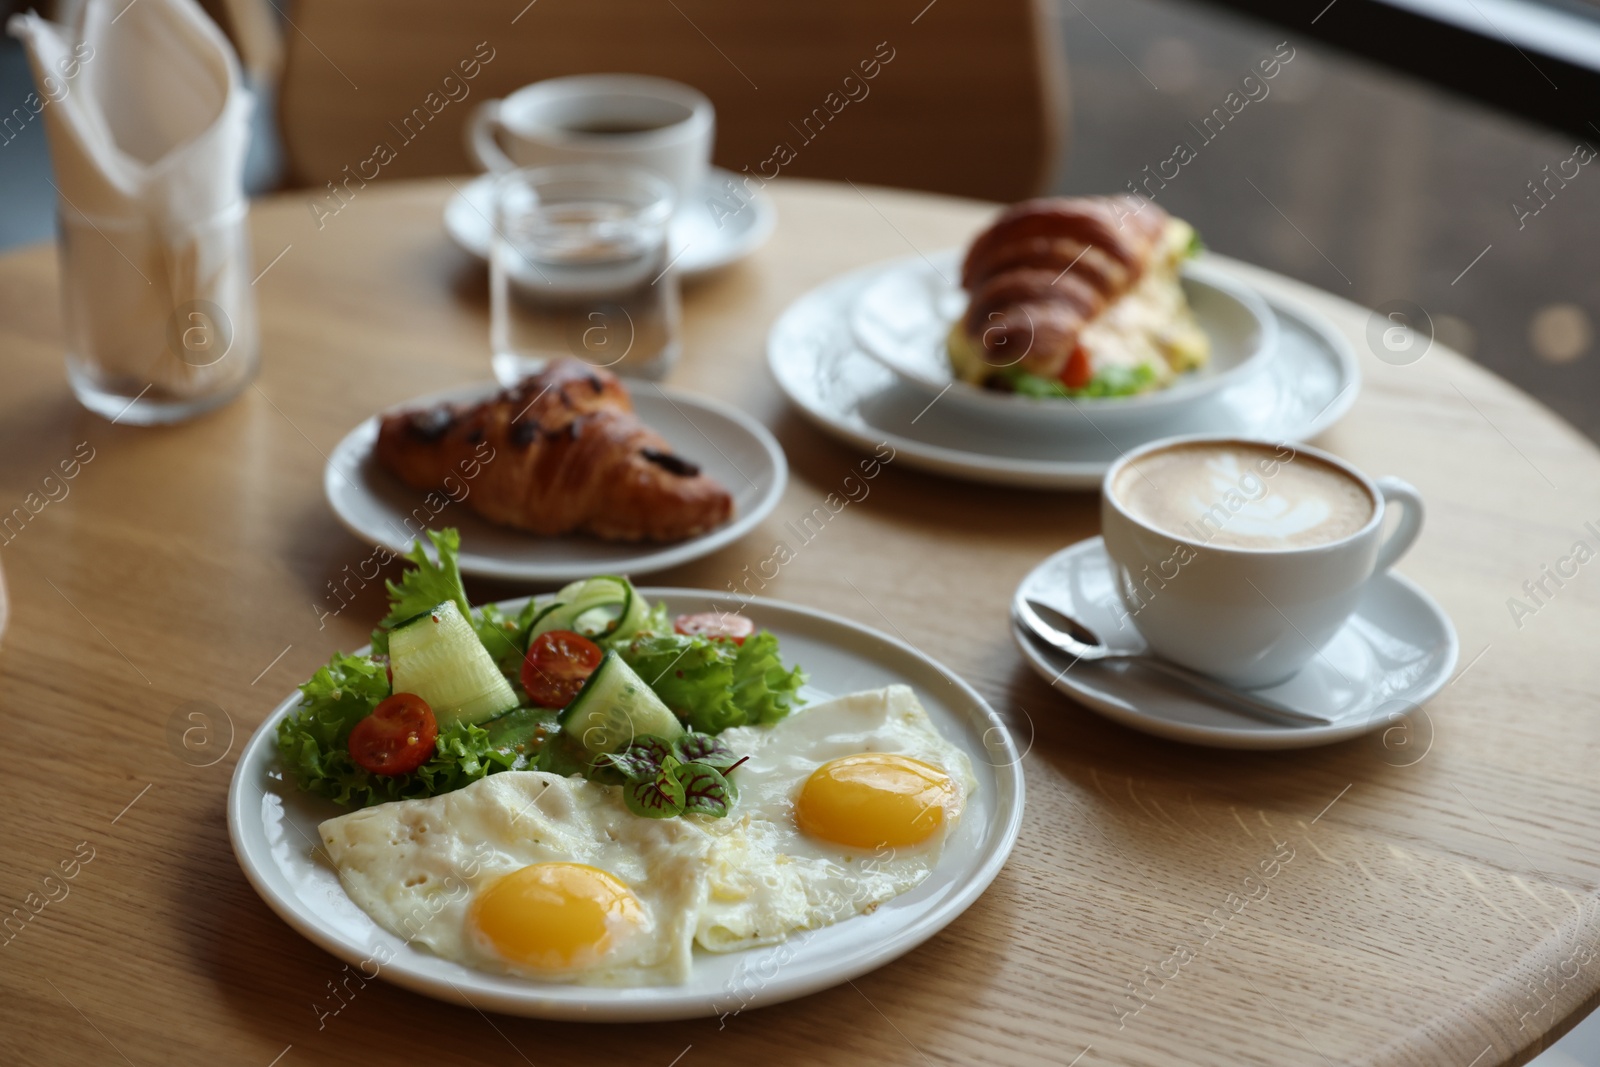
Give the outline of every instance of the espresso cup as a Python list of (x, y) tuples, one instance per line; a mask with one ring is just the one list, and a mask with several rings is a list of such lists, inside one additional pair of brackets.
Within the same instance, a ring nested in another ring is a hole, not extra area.
[[(1123, 611), (1118, 621), (1133, 625), (1152, 650), (1164, 658), (1242, 688), (1257, 688), (1285, 681), (1318, 655), (1354, 612), (1367, 582), (1390, 568), (1409, 548), (1422, 528), (1424, 502), (1414, 488), (1397, 478), (1372, 479), (1335, 456), (1310, 447), (1223, 436), (1165, 438), (1125, 454), (1105, 474), (1101, 506), (1102, 533)], [(1382, 532), (1389, 507), (1399, 506), (1399, 520), (1387, 537)]]
[(527, 85), (502, 99), (482, 101), (473, 112), (465, 131), (469, 153), (487, 171), (501, 173), (521, 168), (565, 164), (605, 164), (641, 167), (657, 174), (673, 185), (679, 205), (694, 196), (708, 171), (714, 135), (714, 112), (710, 101), (698, 90), (674, 81), (642, 75), (598, 74), (555, 78)]

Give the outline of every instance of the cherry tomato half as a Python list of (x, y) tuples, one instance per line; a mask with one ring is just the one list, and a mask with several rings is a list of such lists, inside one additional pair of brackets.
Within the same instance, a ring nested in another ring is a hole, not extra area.
[(1078, 345), (1074, 349), (1059, 378), (1070, 389), (1081, 389), (1088, 385), (1092, 377), (1089, 355), (1082, 345)]
[(352, 758), (363, 769), (378, 775), (397, 776), (411, 772), (426, 762), (433, 755), (438, 732), (436, 719), (429, 705), (419, 696), (409, 693), (398, 693), (382, 701), (370, 714), (355, 725), (348, 739), (348, 748)]
[(563, 708), (573, 700), (602, 659), (602, 651), (593, 641), (573, 631), (555, 630), (538, 635), (531, 643), (520, 672), (522, 685), (532, 703), (545, 708)]
[(705, 613), (679, 615), (674, 622), (674, 629), (680, 635), (727, 639), (741, 645), (755, 630), (753, 621), (737, 613), (707, 612)]

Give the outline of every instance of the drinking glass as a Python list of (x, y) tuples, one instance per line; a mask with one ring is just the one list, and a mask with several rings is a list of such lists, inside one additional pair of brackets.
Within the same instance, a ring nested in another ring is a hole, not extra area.
[(495, 376), (507, 386), (542, 368), (549, 360), (570, 356), (624, 375), (659, 380), (674, 366), (680, 352), (678, 283), (668, 258), (667, 233), (675, 202), (671, 185), (644, 169), (603, 165), (568, 165), (513, 170), (497, 180), (491, 260), (491, 340)]
[(144, 425), (177, 422), (216, 408), (234, 397), (254, 379), (259, 366), (259, 333), (253, 292), (247, 203), (241, 199), (234, 207), (210, 218), (172, 228), (145, 217), (93, 218), (63, 202), (59, 209), (61, 281), (67, 376), (78, 399), (91, 410), (113, 421)]

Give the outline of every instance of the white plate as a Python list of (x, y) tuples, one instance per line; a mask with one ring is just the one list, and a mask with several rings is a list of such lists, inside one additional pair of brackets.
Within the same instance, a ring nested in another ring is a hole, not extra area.
[[(644, 589), (642, 594), (666, 601), (671, 612), (742, 610), (779, 637), (785, 661), (800, 664), (811, 676), (805, 695), (814, 700), (897, 683), (912, 685), (939, 731), (969, 755), (979, 784), (936, 866), (922, 885), (863, 916), (795, 936), (783, 944), (720, 956), (697, 950), (691, 980), (684, 986), (620, 989), (548, 984), (479, 972), (413, 947), (379, 927), (346, 896), (332, 867), (314, 857), (319, 823), (343, 810), (284, 781), (277, 763), (274, 729), (299, 698), (291, 694), (255, 732), (234, 771), (228, 802), (229, 831), (238, 862), (263, 900), (295, 930), (342, 960), (358, 965), (382, 945), (394, 956), (378, 973), (398, 985), (457, 1004), (539, 1018), (599, 1021), (641, 1021), (702, 1017), (784, 1001), (839, 984), (899, 957), (934, 935), (970, 906), (993, 880), (1009, 854), (1020, 828), (1024, 788), (1019, 756), (1005, 723), (973, 689), (951, 672), (903, 642), (836, 616), (773, 601), (678, 589)], [(501, 605), (513, 613), (524, 600)]]
[[(1289, 726), (1261, 721), (1205, 701), (1178, 682), (1128, 662), (1071, 665), (1071, 658), (1043, 647), (1013, 625), (1013, 637), (1033, 669), (1057, 689), (1117, 722), (1155, 736), (1208, 746), (1243, 749), (1287, 749), (1329, 744), (1382, 728), (1409, 731), (1403, 742), (1386, 736), (1392, 750), (1408, 745), (1418, 759), (1433, 735), (1425, 711), (1397, 726), (1447, 683), (1458, 657), (1458, 641), (1452, 624), (1438, 604), (1414, 583), (1391, 572), (1370, 581), (1351, 619), (1307, 666), (1285, 683), (1255, 691), (1278, 702), (1332, 719), (1328, 726)], [(1025, 578), (1020, 588), (1025, 595), (1078, 619), (1114, 649), (1137, 650), (1146, 646), (1131, 625), (1118, 629), (1119, 611), (1110, 562), (1100, 537), (1078, 543), (1046, 559)]]
[[(586, 536), (543, 537), (491, 523), (459, 503), (448, 503), (436, 514), (424, 501), (430, 494), (410, 488), (380, 466), (374, 455), (379, 416), (373, 416), (354, 429), (332, 450), (324, 474), (324, 491), (336, 516), (356, 537), (398, 553), (410, 551), (417, 523), (405, 524), (414, 513), (430, 518), (430, 527), (455, 526), (461, 531), (460, 568), (466, 574), (520, 581), (564, 582), (601, 573), (638, 575), (662, 570), (708, 555), (748, 533), (775, 507), (787, 483), (787, 463), (781, 448), (765, 427), (733, 407), (702, 397), (631, 379), (626, 384), (640, 419), (667, 439), (675, 451), (721, 482), (734, 497), (734, 517), (722, 526), (700, 536), (674, 543), (610, 542)], [(494, 383), (479, 383), (417, 398), (393, 409), (408, 410), (441, 402), (477, 401), (500, 389)]]
[(1020, 396), (988, 390), (954, 378), (947, 353), (947, 337), (953, 324), (964, 314), (968, 296), (958, 285), (963, 252), (951, 249), (928, 257), (913, 256), (885, 263), (850, 311), (851, 330), (859, 346), (929, 398), (943, 394), (942, 403), (991, 420), (1023, 420), (1047, 430), (1081, 421), (1078, 407), (1106, 432), (1141, 430), (1159, 426), (1179, 409), (1194, 404), (1257, 370), (1277, 349), (1278, 320), (1258, 293), (1208, 261), (1188, 262), (1183, 266), (1182, 283), (1196, 319), (1211, 341), (1211, 357), (1204, 368), (1181, 376), (1168, 388), (1135, 396), (1073, 399)]
[(809, 420), (831, 435), (868, 451), (887, 441), (906, 465), (973, 481), (1048, 489), (1096, 489), (1108, 466), (1129, 448), (1173, 434), (1222, 432), (1288, 441), (1306, 441), (1325, 431), (1348, 411), (1360, 389), (1356, 356), (1343, 336), (1308, 309), (1276, 298), (1268, 302), (1278, 321), (1277, 352), (1256, 370), (1211, 395), (1169, 413), (1154, 426), (1107, 428), (1083, 406), (1071, 406), (1077, 420), (1043, 428), (973, 416), (908, 385), (857, 346), (848, 319), (857, 295), (883, 267), (873, 266), (834, 278), (800, 297), (785, 310), (768, 335), (768, 363), (781, 389)]
[[(680, 207), (671, 224), (668, 255), (681, 276), (695, 277), (720, 269), (750, 254), (765, 242), (776, 225), (777, 212), (768, 195), (756, 189), (746, 195), (740, 187), (740, 176), (713, 166), (695, 196)], [(460, 248), (487, 262), (493, 231), (493, 174), (476, 177), (458, 189), (446, 204), (443, 219), (447, 234)], [(727, 186), (731, 181), (744, 199), (743, 207)]]

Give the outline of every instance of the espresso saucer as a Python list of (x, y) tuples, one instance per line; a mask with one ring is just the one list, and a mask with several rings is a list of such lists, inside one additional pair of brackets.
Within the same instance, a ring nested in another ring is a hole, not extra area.
[[(776, 225), (776, 208), (766, 194), (755, 189), (746, 195), (742, 207), (727, 189), (740, 179), (732, 172), (712, 167), (694, 197), (680, 206), (671, 223), (668, 255), (680, 276), (691, 278), (710, 273), (747, 256), (767, 240)], [(479, 259), (488, 260), (491, 247), (495, 175), (484, 174), (460, 185), (444, 208), (444, 229), (455, 244)], [(713, 202), (722, 205), (714, 210)]]
[[(1431, 739), (1431, 723), (1418, 708), (1449, 681), (1457, 660), (1458, 642), (1452, 623), (1437, 603), (1413, 582), (1391, 572), (1371, 579), (1351, 619), (1307, 666), (1286, 682), (1253, 693), (1332, 720), (1328, 726), (1293, 726), (1261, 721), (1212, 702), (1177, 682), (1132, 661), (1075, 664), (1013, 625), (1013, 637), (1033, 669), (1055, 688), (1117, 723), (1163, 738), (1213, 747), (1244, 749), (1284, 749), (1323, 745), (1392, 726), (1398, 733), (1384, 741), (1394, 751)], [(1114, 586), (1113, 566), (1098, 536), (1053, 554), (1025, 577), (1019, 592), (1080, 620), (1112, 648), (1131, 651), (1146, 647), (1142, 638), (1122, 616)]]

